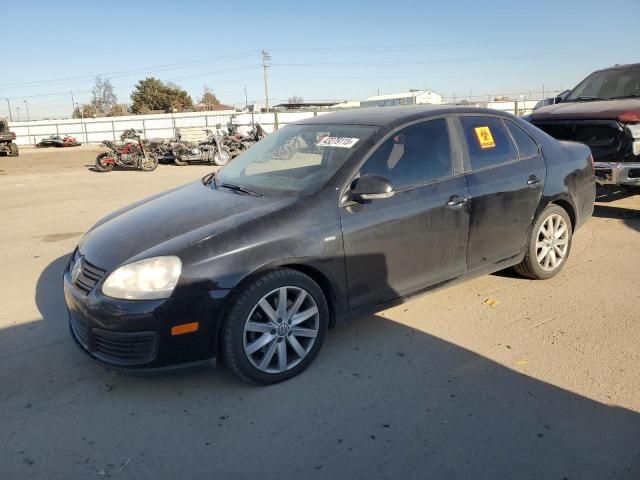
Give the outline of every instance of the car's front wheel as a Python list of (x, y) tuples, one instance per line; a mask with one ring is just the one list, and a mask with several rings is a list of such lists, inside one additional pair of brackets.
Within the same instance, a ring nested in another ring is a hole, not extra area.
[(265, 385), (279, 382), (295, 376), (309, 366), (317, 355), (325, 339), (329, 321), (329, 312), (326, 299), (321, 289), (313, 279), (297, 270), (282, 268), (264, 274), (254, 280), (240, 292), (229, 312), (223, 328), (222, 350), (224, 362), (233, 373), (248, 382)]
[(545, 208), (538, 217), (532, 227), (530, 237), (524, 259), (515, 269), (521, 275), (534, 279), (547, 279), (556, 275), (563, 267), (566, 262), (571, 248), (572, 238), (572, 226), (570, 218), (566, 210), (559, 206), (552, 204)]

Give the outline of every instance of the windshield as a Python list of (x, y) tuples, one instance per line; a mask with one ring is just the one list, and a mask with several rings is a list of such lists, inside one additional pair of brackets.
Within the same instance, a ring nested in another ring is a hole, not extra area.
[(288, 193), (311, 193), (325, 184), (359, 146), (375, 132), (377, 127), (346, 125), (290, 125), (282, 128), (257, 143), (248, 150), (221, 169), (216, 176), (217, 187), (239, 187), (264, 195)]
[(634, 67), (606, 70), (593, 73), (572, 90), (564, 101), (571, 101), (608, 100), (620, 98), (625, 98), (640, 97), (640, 67)]

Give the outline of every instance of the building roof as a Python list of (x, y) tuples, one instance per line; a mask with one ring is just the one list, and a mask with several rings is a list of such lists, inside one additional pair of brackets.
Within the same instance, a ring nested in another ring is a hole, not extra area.
[(421, 105), (416, 106), (372, 107), (340, 111), (324, 114), (316, 117), (312, 117), (295, 122), (297, 124), (322, 124), (384, 126), (389, 124), (402, 123), (438, 115), (457, 113), (480, 113), (509, 116), (509, 114), (501, 111), (488, 109), (463, 106), (439, 105)]
[(367, 101), (371, 101), (386, 100), (397, 99), (402, 98), (415, 97), (422, 94), (431, 93), (436, 93), (428, 90), (414, 90), (412, 91), (381, 95), (371, 96), (364, 100)]

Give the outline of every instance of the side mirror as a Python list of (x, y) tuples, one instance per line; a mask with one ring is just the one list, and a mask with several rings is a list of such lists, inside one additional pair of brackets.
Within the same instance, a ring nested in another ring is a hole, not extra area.
[(383, 199), (392, 197), (395, 193), (391, 184), (390, 180), (383, 176), (374, 174), (366, 174), (354, 180), (351, 189), (351, 196), (352, 200), (361, 203), (376, 199)]

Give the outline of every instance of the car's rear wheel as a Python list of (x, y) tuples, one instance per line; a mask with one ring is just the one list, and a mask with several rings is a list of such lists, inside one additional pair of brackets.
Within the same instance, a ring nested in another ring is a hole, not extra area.
[(570, 218), (566, 210), (557, 205), (550, 205), (542, 211), (532, 227), (529, 241), (524, 259), (515, 269), (521, 275), (534, 279), (547, 279), (556, 275), (563, 267), (566, 262), (571, 248), (572, 238), (572, 226)]
[(13, 143), (11, 143), (10, 146), (10, 156), (15, 157), (19, 156), (19, 149), (17, 144)]
[(222, 346), (224, 362), (234, 374), (249, 382), (264, 385), (280, 382), (296, 375), (308, 367), (317, 355), (325, 339), (329, 318), (328, 306), (322, 290), (310, 277), (296, 270), (285, 268), (269, 272), (254, 280), (241, 291), (230, 310), (224, 325)]

